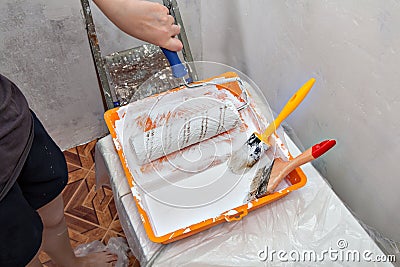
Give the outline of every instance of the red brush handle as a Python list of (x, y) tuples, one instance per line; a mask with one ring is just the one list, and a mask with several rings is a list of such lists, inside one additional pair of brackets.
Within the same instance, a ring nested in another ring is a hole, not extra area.
[(336, 144), (336, 140), (326, 140), (309, 148), (301, 154), (295, 158), (291, 160), (287, 161), (283, 161), (280, 159), (275, 160), (275, 162), (273, 166), (270, 174), (270, 178), (267, 187), (267, 192), (272, 193), (276, 188), (281, 181), (292, 171), (296, 168), (317, 158), (326, 152), (330, 149)]
[(312, 149), (312, 155), (315, 159), (317, 158), (326, 152), (330, 149), (336, 144), (336, 140), (326, 140), (322, 142), (313, 146)]

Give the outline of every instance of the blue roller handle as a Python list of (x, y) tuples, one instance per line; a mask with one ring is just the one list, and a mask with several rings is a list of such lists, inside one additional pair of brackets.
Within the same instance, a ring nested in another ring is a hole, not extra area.
[(187, 75), (188, 73), (186, 68), (182, 63), (176, 52), (174, 52), (164, 48), (161, 48), (162, 51), (168, 60), (172, 70), (173, 76), (177, 78), (181, 78)]

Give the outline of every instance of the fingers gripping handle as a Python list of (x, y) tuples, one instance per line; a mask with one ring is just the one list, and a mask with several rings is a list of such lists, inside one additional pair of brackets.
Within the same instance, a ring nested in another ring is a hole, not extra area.
[(173, 76), (176, 78), (182, 78), (188, 74), (186, 67), (184, 66), (178, 56), (177, 52), (171, 51), (167, 49), (163, 48), (161, 48), (162, 51), (168, 60), (172, 70)]
[(164, 48), (161, 48), (162, 51), (168, 60), (171, 66), (182, 64), (177, 54), (178, 53)]

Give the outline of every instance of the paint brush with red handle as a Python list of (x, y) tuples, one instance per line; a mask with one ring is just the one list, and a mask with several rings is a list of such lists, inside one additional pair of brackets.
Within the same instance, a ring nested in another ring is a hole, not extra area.
[(272, 163), (261, 168), (257, 172), (254, 178), (250, 187), (250, 191), (248, 195), (248, 201), (254, 200), (255, 198), (259, 198), (265, 195), (273, 193), (281, 181), (291, 172), (298, 167), (315, 159), (322, 155), (329, 150), (336, 144), (336, 140), (327, 140), (315, 145), (308, 149), (298, 156), (288, 161), (284, 161), (280, 158), (274, 159)]

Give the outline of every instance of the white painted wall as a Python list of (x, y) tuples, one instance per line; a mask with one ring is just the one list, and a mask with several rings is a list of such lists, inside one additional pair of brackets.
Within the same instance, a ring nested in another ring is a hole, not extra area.
[(279, 112), (292, 93), (310, 77), (315, 77), (317, 82), (305, 101), (287, 121), (294, 129), (304, 146), (308, 147), (326, 138), (335, 138), (338, 142), (337, 147), (316, 162), (316, 166), (332, 185), (335, 191), (363, 221), (395, 240), (400, 241), (400, 214), (399, 210), (400, 198), (400, 178), (398, 161), (400, 156), (400, 41), (400, 2), (393, 0), (382, 1), (376, 0), (361, 1), (353, 0), (320, 1), (302, 0), (294, 1), (252, 0), (248, 1), (230, 0), (201, 0), (201, 34), (203, 59), (224, 63), (236, 67), (250, 76), (262, 89), (274, 110)]
[(23, 0), (1, 0), (0, 5), (0, 72), (15, 82), (25, 94), (31, 107), (37, 114), (50, 134), (62, 149), (70, 148), (78, 144), (85, 143), (105, 134), (107, 130), (103, 118), (104, 111), (82, 15), (80, 1), (44, 0), (33, 1)]

